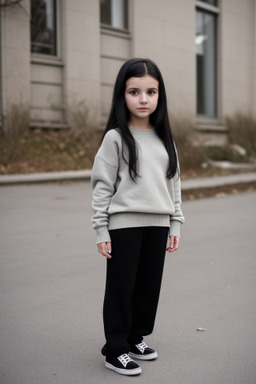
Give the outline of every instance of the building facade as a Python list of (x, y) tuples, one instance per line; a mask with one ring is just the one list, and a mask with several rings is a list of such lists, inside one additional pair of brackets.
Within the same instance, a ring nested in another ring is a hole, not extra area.
[(98, 0), (0, 0), (1, 8), (0, 42), (1, 46), (0, 77), (0, 93), (1, 131), (6, 132), (11, 129), (12, 113), (19, 117), (19, 110), (27, 112), (30, 127), (63, 128), (70, 127), (79, 118), (92, 127), (100, 127), (104, 125), (109, 111), (114, 80), (120, 67), (124, 61), (132, 57), (149, 57), (157, 63), (164, 77), (168, 99), (170, 117), (190, 119), (200, 132), (207, 132), (207, 138), (216, 137), (221, 143), (225, 134), (224, 118), (239, 112), (256, 116), (256, 0)]

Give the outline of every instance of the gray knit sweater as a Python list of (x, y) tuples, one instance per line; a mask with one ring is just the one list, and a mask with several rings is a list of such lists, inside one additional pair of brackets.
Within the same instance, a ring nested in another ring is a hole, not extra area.
[[(158, 226), (170, 227), (169, 235), (180, 236), (180, 225), (185, 221), (181, 208), (181, 196), (180, 179), (178, 173), (170, 180), (166, 178), (166, 173), (169, 159), (165, 147), (154, 131), (130, 128), (138, 149), (138, 175), (136, 183), (130, 178), (128, 164), (124, 161), (122, 154), (122, 140), (119, 132), (115, 129), (108, 131), (96, 155), (92, 172), (93, 199), (92, 204), (94, 214), (92, 218), (93, 226), (97, 234), (97, 243), (110, 241), (109, 230), (129, 227)], [(124, 148), (125, 157), (128, 158), (128, 149)]]

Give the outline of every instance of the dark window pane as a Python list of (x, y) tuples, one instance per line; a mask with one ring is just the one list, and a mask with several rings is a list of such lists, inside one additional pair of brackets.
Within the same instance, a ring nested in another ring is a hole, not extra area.
[(111, 0), (100, 0), (100, 9), (101, 23), (108, 25), (111, 25)]
[(197, 10), (196, 13), (196, 38), (195, 36), (197, 67), (197, 113), (208, 115), (214, 117), (217, 113), (217, 74), (216, 67), (217, 63), (216, 52), (216, 16), (209, 13)]
[(128, 28), (128, 0), (100, 0), (100, 17), (101, 23), (117, 29), (127, 30)]
[(209, 5), (218, 6), (218, 0), (199, 0), (202, 2), (209, 4)]
[(51, 55), (57, 55), (56, 42), (56, 0), (31, 0), (31, 52), (36, 53)]
[(124, 3), (123, 7), (124, 5), (123, 21), (124, 29), (128, 29), (127, 30), (129, 29), (128, 20), (128, 0), (124, 0), (123, 3)]

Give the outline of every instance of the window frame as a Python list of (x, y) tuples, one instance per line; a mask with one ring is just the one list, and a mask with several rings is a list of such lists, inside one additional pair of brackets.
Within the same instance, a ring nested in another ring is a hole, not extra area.
[[(217, 12), (219, 8), (219, 5), (214, 5), (210, 4), (203, 0), (198, 0), (200, 1), (196, 1), (196, 3), (199, 3), (199, 6), (204, 6), (212, 8), (213, 9), (214, 7)], [(218, 3), (218, 0), (217, 1)]]
[(60, 61), (61, 59), (61, 32), (60, 28), (61, 22), (61, 9), (60, 0), (55, 0), (56, 2), (56, 18), (55, 23), (56, 23), (55, 27), (56, 39), (56, 54), (54, 55), (42, 53), (38, 53), (30, 51), (30, 52), (32, 59), (40, 59), (50, 61)]
[(102, 31), (108, 31), (124, 35), (130, 35), (130, 13), (131, 15), (130, 8), (130, 0), (127, 0), (127, 29), (114, 27), (112, 25), (106, 24), (101, 22), (101, 13), (100, 16), (100, 27)]
[[(203, 10), (208, 11), (212, 13), (219, 14), (220, 14), (220, 4), (217, 6), (215, 6), (211, 5), (199, 0), (196, 0), (195, 2), (195, 6), (196, 8), (205, 9)], [(219, 1), (220, 3), (220, 0)]]
[[(220, 4), (221, 0), (218, 1), (218, 6), (214, 6), (198, 0), (195, 3), (195, 12), (198, 11), (205, 12), (213, 15), (216, 19), (215, 43), (216, 61), (215, 65), (216, 77), (216, 95), (215, 93), (216, 101), (216, 112), (215, 116), (204, 114), (200, 114), (197, 112), (198, 108), (197, 103), (197, 91), (198, 93), (197, 84), (197, 74), (196, 77), (196, 112), (197, 120), (200, 124), (205, 122), (210, 124), (213, 123), (218, 124), (221, 114), (220, 93), (221, 95), (220, 87), (221, 85), (219, 80), (221, 76), (221, 69), (219, 64), (220, 50), (220, 43), (219, 39), (220, 31)], [(196, 73), (197, 71), (197, 62), (196, 65)], [(195, 53), (195, 61), (196, 59), (196, 51)]]

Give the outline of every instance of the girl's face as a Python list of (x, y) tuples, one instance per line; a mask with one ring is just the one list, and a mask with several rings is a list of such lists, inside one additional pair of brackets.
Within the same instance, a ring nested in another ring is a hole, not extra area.
[(141, 77), (133, 77), (129, 78), (126, 82), (125, 97), (126, 106), (130, 112), (130, 123), (136, 123), (139, 119), (141, 123), (144, 118), (146, 124), (149, 120), (149, 116), (156, 110), (159, 96), (159, 92), (158, 89), (159, 83), (156, 79), (149, 75), (145, 75)]

